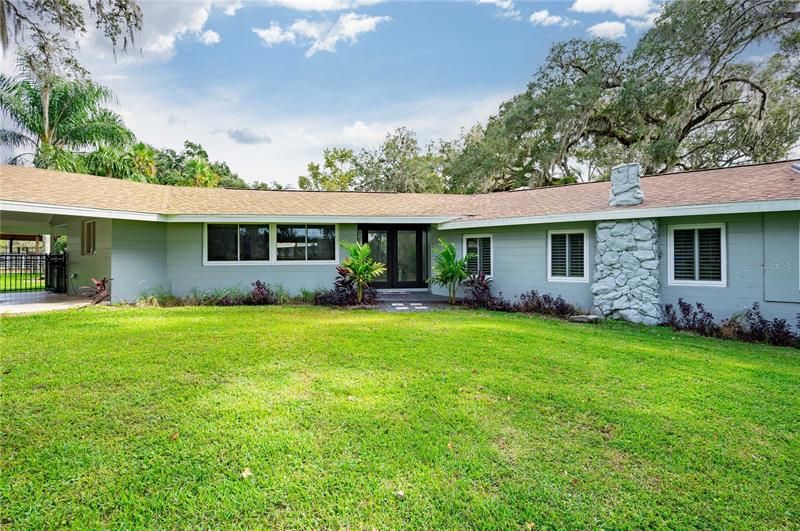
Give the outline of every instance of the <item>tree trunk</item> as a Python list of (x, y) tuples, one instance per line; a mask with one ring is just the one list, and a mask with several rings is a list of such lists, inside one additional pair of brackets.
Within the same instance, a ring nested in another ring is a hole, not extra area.
[(360, 306), (362, 304), (363, 294), (363, 288), (361, 284), (359, 284), (361, 283), (357, 284), (357, 301)]

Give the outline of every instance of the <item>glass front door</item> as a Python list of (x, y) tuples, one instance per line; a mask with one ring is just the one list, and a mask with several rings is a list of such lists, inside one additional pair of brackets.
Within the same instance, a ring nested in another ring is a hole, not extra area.
[(424, 227), (410, 226), (361, 226), (359, 230), (361, 241), (369, 244), (374, 260), (386, 264), (386, 272), (374, 282), (376, 288), (412, 288), (425, 287), (424, 254), (426, 231)]

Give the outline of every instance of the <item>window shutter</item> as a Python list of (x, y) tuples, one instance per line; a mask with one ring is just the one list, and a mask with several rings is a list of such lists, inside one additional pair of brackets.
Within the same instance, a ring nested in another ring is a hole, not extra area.
[(687, 230), (675, 230), (673, 234), (673, 258), (674, 278), (677, 280), (695, 280), (695, 229), (689, 229)]
[(567, 276), (567, 234), (551, 234), (551, 276)]
[(479, 238), (479, 270), (487, 275), (491, 275), (492, 271), (491, 256), (491, 239), (487, 237)]
[(698, 280), (705, 281), (721, 281), (721, 231), (717, 228), (711, 228), (709, 229), (698, 229), (697, 233), (698, 259), (699, 264), (698, 271)]
[(568, 265), (569, 269), (568, 276), (575, 277), (584, 277), (584, 236), (582, 233), (568, 234), (568, 243), (569, 247), (568, 258), (569, 262)]
[(469, 259), (467, 263), (467, 269), (469, 274), (477, 274), (479, 271), (478, 266), (479, 262), (479, 258), (478, 239), (474, 238), (467, 238), (466, 243), (466, 253), (473, 255)]

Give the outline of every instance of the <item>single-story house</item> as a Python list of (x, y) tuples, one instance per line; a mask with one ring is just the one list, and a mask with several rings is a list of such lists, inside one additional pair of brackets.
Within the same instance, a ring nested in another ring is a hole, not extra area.
[(387, 263), (387, 272), (377, 284), (379, 288), (440, 291), (427, 285), (437, 239), (453, 242), (460, 253), (475, 252), (469, 270), (490, 275), (494, 292), (510, 300), (529, 289), (557, 295), (598, 314), (652, 324), (660, 322), (664, 305), (681, 299), (703, 303), (719, 320), (759, 302), (765, 315), (794, 321), (800, 308), (800, 166), (796, 160), (640, 177), (638, 164), (614, 167), (610, 181), (472, 195), (237, 190), (173, 187), (14, 166), (0, 166), (0, 222), (5, 233), (67, 234), (67, 265), (70, 290), (88, 284), (91, 277), (111, 277), (112, 301), (132, 301), (152, 290), (168, 290), (178, 296), (236, 286), (247, 290), (256, 279), (290, 290), (330, 288), (343, 255), (340, 241), (368, 241), (377, 260)]

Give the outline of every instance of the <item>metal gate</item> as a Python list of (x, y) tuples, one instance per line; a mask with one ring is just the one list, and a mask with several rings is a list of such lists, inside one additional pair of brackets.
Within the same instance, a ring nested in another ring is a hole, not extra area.
[(66, 266), (67, 254), (0, 254), (0, 293), (19, 292), (49, 291), (57, 293), (65, 293), (67, 289)]

